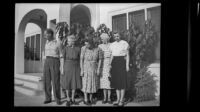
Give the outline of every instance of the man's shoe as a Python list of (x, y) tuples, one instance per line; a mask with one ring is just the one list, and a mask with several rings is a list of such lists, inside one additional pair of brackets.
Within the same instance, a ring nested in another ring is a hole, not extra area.
[(48, 100), (44, 101), (44, 104), (47, 104), (53, 102), (51, 100)]

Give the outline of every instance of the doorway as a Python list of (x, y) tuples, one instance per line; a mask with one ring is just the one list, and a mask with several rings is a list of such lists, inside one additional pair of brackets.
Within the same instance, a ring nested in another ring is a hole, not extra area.
[[(41, 60), (42, 54), (41, 52), (44, 51), (45, 40), (43, 37), (43, 33), (47, 26), (47, 15), (45, 11), (41, 9), (34, 9), (25, 14), (21, 21), (19, 25), (18, 32), (15, 38), (15, 73), (42, 73), (43, 69), (43, 61)], [(26, 45), (24, 41), (26, 27), (28, 23), (33, 23), (39, 26), (41, 30), (41, 31), (40, 35), (36, 34), (29, 37), (29, 39), (27, 39), (27, 44), (29, 40), (29, 44)], [(30, 59), (32, 59), (32, 61), (29, 60), (29, 62), (26, 61), (25, 56), (26, 52), (25, 51), (25, 47), (27, 47), (31, 48), (30, 51), (31, 51), (33, 55)], [(27, 68), (29, 65), (29, 68), (33, 68), (31, 70)], [(39, 59), (39, 61), (37, 57), (41, 57)], [(34, 65), (34, 67), (31, 67), (31, 65)]]

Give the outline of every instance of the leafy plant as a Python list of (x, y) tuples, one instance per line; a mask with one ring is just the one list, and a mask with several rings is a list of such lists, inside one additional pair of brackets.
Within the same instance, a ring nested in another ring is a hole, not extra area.
[(57, 22), (56, 29), (56, 33), (58, 33), (58, 39), (59, 37), (61, 41), (62, 40), (66, 38), (69, 32), (69, 24), (68, 26), (67, 22), (59, 22), (58, 24)]
[(154, 62), (155, 60), (155, 49), (159, 39), (158, 40), (158, 35), (155, 29), (155, 27), (152, 23), (151, 20), (146, 20), (144, 28), (143, 33), (142, 35), (137, 37), (136, 44), (136, 63), (137, 67), (139, 70), (139, 72), (138, 72), (135, 86), (136, 90), (136, 101), (140, 101), (151, 100), (155, 99), (156, 85), (156, 81), (152, 78), (155, 77), (148, 72), (147, 71), (147, 66)]
[(147, 72), (147, 68), (145, 67), (141, 69), (138, 73), (136, 82), (138, 82), (135, 85), (136, 90), (136, 94), (135, 101), (137, 102), (149, 100), (154, 100), (155, 98), (156, 85), (156, 81), (154, 79), (154, 75), (150, 75), (152, 74), (149, 72)]
[[(151, 85), (155, 83), (155, 81), (153, 81), (153, 77), (148, 73), (146, 73), (146, 68), (147, 66), (155, 61), (155, 51), (156, 43), (157, 45), (159, 39), (154, 25), (152, 24), (151, 20), (147, 20), (144, 25), (144, 28), (141, 28), (134, 22), (130, 25), (128, 30), (127, 30), (120, 32), (122, 39), (128, 42), (130, 47), (129, 51), (130, 57), (130, 70), (128, 74), (128, 78), (129, 78), (127, 93), (126, 97), (131, 99), (136, 95), (135, 100), (138, 101), (148, 100), (153, 99), (155, 91), (155, 89), (153, 85)], [(142, 29), (143, 29), (143, 31), (139, 30)]]

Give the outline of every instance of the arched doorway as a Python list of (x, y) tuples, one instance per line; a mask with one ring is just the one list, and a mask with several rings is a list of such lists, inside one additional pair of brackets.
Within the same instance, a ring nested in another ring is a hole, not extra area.
[(78, 5), (76, 6), (71, 9), (70, 16), (70, 24), (76, 23), (83, 24), (91, 25), (91, 14), (89, 8), (83, 5)]
[[(26, 27), (28, 23), (33, 23), (37, 25), (41, 28), (41, 31), (40, 38), (41, 36), (40, 41), (41, 44), (40, 48), (40, 52), (44, 51), (45, 38), (43, 38), (43, 34), (44, 31), (47, 27), (47, 15), (45, 11), (41, 9), (36, 9), (29, 11), (22, 19), (19, 25), (18, 32), (17, 31), (17, 36), (15, 38), (15, 73), (24, 73), (25, 71), (27, 72), (27, 70), (25, 70), (25, 66), (31, 65), (32, 65), (33, 70), (29, 71), (28, 72), (38, 73), (42, 72), (43, 69), (42, 64), (42, 53), (40, 53), (40, 59), (38, 60), (33, 59), (28, 65), (27, 64), (25, 58), (25, 48), (24, 44), (25, 32)], [(36, 48), (35, 46), (32, 48)]]
[(41, 72), (41, 68), (42, 68), (40, 63), (42, 58), (41, 45), (41, 38), (42, 40), (41, 32), (41, 28), (36, 24), (32, 23), (28, 23), (25, 30), (25, 35), (24, 42), (25, 46), (24, 51), (25, 49), (24, 54), (25, 64), (24, 68), (25, 66), (25, 71), (23, 72), (28, 73), (34, 73)]

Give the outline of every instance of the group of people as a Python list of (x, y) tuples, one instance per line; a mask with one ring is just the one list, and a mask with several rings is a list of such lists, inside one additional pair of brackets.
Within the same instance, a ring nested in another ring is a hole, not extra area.
[[(100, 36), (102, 44), (96, 46), (93, 40), (93, 35), (88, 35), (84, 42), (86, 44), (81, 48), (75, 45), (77, 38), (71, 33), (67, 38), (67, 45), (63, 47), (60, 42), (53, 37), (54, 33), (52, 29), (48, 29), (43, 33), (47, 39), (45, 46), (45, 54), (44, 59), (45, 57), (44, 70), (44, 83), (45, 99), (44, 103), (46, 104), (52, 102), (51, 90), (53, 89), (54, 97), (58, 105), (62, 104), (61, 101), (61, 95), (60, 90), (61, 86), (66, 91), (67, 101), (66, 106), (70, 106), (72, 104), (79, 104), (75, 100), (75, 93), (77, 89), (81, 90), (84, 94), (84, 101), (83, 99), (84, 104), (89, 105), (94, 103), (94, 95), (99, 89), (103, 89), (104, 98), (102, 102), (103, 104), (107, 103), (112, 104), (118, 106), (124, 106), (124, 100), (125, 90), (127, 87), (127, 73), (129, 70), (129, 46), (127, 42), (120, 39), (120, 35), (118, 32), (114, 32), (115, 41), (112, 43), (109, 42), (110, 36), (106, 33), (102, 33)], [(111, 100), (111, 89), (115, 89), (117, 96), (117, 100), (113, 102)], [(62, 78), (62, 83), (60, 83), (60, 78)]]

